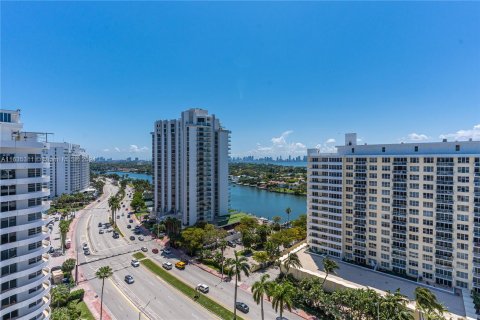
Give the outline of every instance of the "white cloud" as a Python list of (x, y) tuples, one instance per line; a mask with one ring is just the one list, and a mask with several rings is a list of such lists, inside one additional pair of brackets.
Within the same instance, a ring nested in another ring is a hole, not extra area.
[(476, 124), (472, 129), (460, 130), (454, 133), (443, 134), (438, 138), (443, 139), (464, 140), (470, 140), (468, 139), (476, 140), (480, 140), (480, 124)]
[(106, 148), (102, 150), (104, 151), (102, 152), (110, 152), (110, 149)]
[(116, 147), (114, 147), (114, 150), (118, 152), (121, 152), (120, 148)]
[(409, 140), (414, 141), (422, 141), (430, 139), (427, 135), (423, 134), (411, 133), (407, 136)]
[(325, 143), (327, 144), (336, 143), (336, 140), (333, 138), (329, 138)]
[(139, 147), (136, 145), (130, 145), (129, 150), (129, 152), (136, 153), (140, 153), (149, 151), (147, 150), (149, 149), (145, 146), (141, 147)]
[(300, 142), (295, 142), (289, 141), (289, 137), (293, 132), (292, 130), (288, 130), (283, 132), (280, 136), (271, 138), (271, 145), (263, 145), (259, 143), (256, 144), (256, 149), (250, 151), (245, 154), (249, 155), (253, 155), (255, 157), (274, 157), (281, 156), (284, 158), (291, 156), (293, 157), (306, 155), (307, 149), (306, 145)]
[(412, 133), (411, 133), (406, 136), (408, 137), (403, 137), (399, 139), (397, 139), (401, 142), (416, 142), (430, 140), (430, 137), (424, 134)]

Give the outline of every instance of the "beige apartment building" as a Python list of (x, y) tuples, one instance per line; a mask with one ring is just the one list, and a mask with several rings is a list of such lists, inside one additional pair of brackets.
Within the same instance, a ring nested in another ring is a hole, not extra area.
[(400, 275), (426, 283), (460, 289), (464, 288), (473, 289), (480, 292), (480, 141), (414, 143), (358, 145), (355, 133), (345, 135), (345, 145), (337, 147), (337, 153), (323, 153), (316, 149), (308, 149), (308, 244), (312, 250), (374, 269)]

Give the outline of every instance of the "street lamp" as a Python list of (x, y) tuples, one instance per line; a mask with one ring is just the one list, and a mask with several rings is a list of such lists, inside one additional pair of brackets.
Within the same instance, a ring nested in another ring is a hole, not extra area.
[(75, 281), (77, 286), (79, 284), (78, 277), (78, 269), (79, 263), (78, 265), (79, 257), (79, 250), (77, 246), (76, 258), (75, 273)]
[[(154, 298), (150, 299), (147, 303), (143, 308), (144, 311), (145, 311), (147, 307), (150, 303), (152, 300), (156, 300), (156, 295)], [(142, 313), (141, 309), (142, 309), (140, 306), (139, 308), (139, 317), (138, 319), (140, 320), (141, 318), (141, 311)]]

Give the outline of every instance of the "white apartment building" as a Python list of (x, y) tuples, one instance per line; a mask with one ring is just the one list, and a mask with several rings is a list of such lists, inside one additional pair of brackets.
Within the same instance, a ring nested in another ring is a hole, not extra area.
[(50, 315), (50, 271), (48, 267), (48, 255), (49, 243), (46, 239), (48, 235), (46, 225), (48, 221), (46, 212), (49, 208), (49, 203), (45, 201), (49, 194), (48, 184), (50, 179), (48, 175), (43, 174), (43, 170), (48, 168), (48, 163), (42, 162), (42, 150), (49, 148), (45, 134), (22, 131), (23, 126), (20, 120), (20, 111), (0, 110), (0, 144), (1, 230), (1, 255), (0, 266), (1, 300), (0, 319), (48, 319)]
[(89, 187), (90, 183), (90, 174), (89, 157), (85, 150), (78, 145), (65, 142), (61, 143), (52, 142), (49, 149), (44, 150), (44, 157), (46, 157), (50, 165), (46, 173), (50, 174), (50, 197), (57, 197), (63, 194), (70, 194), (79, 192)]
[(413, 143), (366, 145), (357, 145), (356, 134), (346, 134), (345, 146), (337, 146), (337, 153), (323, 153), (316, 149), (308, 149), (308, 243), (313, 250), (382, 271), (392, 272), (428, 283), (454, 288), (466, 288), (480, 291), (480, 141)]
[(208, 111), (200, 109), (191, 109), (181, 113), (181, 119), (169, 120), (160, 120), (155, 122), (152, 134), (152, 154), (154, 197), (154, 210), (159, 216), (176, 215), (180, 217), (184, 226), (190, 226), (200, 221), (210, 222), (219, 216), (228, 214), (229, 191), (228, 186), (228, 163), (230, 143), (229, 138), (230, 132), (222, 127), (215, 115), (209, 115)]

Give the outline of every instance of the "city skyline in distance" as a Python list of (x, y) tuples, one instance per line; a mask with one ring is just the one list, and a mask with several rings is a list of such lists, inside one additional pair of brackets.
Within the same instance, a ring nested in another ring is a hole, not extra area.
[[(28, 3), (2, 2), (2, 61), (1, 104), (4, 109), (22, 109), (22, 117), (32, 130), (47, 130), (54, 133), (54, 141), (74, 141), (85, 147), (91, 156), (118, 159), (132, 158), (151, 159), (150, 128), (155, 119), (175, 119), (181, 111), (194, 107), (202, 108), (222, 119), (224, 125), (232, 131), (232, 157), (293, 157), (305, 155), (308, 148), (332, 149), (346, 132), (359, 132), (360, 143), (388, 143), (428, 141), (480, 139), (479, 55), (480, 47), (478, 15), (480, 11), (479, 3), (381, 3), (377, 4), (315, 3), (225, 3), (188, 5), (180, 3), (101, 3)], [(130, 12), (135, 12), (142, 20), (131, 18)]]

